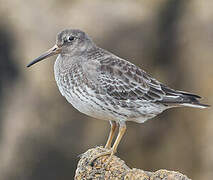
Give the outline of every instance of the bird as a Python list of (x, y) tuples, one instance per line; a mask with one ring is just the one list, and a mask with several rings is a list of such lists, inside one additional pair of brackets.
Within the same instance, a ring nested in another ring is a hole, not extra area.
[[(143, 123), (149, 119), (153, 118), (167, 109), (175, 107), (183, 107), (185, 106), (199, 108), (205, 108), (210, 106), (199, 102), (201, 97), (195, 94), (173, 89), (162, 83), (157, 80), (140, 68), (128, 61), (115, 55), (108, 51), (97, 46), (89, 36), (83, 31), (76, 29), (66, 29), (57, 34), (56, 39), (56, 43), (53, 47), (31, 62), (26, 66), (29, 67), (38, 62), (54, 55), (58, 55), (54, 65), (54, 73), (56, 82), (60, 92), (72, 106), (82, 113), (94, 118), (102, 120), (106, 120), (110, 122), (111, 128), (105, 147), (108, 151), (106, 153), (100, 154), (100, 156), (108, 154), (112, 157), (117, 151), (118, 146), (126, 130), (126, 122), (131, 121), (139, 123)], [(116, 139), (115, 135), (117, 128), (119, 128)]]

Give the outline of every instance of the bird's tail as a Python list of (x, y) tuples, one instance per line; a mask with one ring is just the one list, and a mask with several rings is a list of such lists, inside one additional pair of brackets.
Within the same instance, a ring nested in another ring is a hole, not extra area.
[(170, 104), (176, 106), (183, 106), (199, 108), (206, 108), (211, 106), (209, 105), (200, 103), (199, 99), (201, 98), (201, 97), (195, 94), (190, 93), (181, 91), (177, 91), (169, 88), (163, 85), (161, 85), (162, 89), (166, 94), (166, 95), (162, 101), (163, 102), (167, 104)]
[(202, 98), (201, 97), (197, 95), (189, 93), (178, 91), (182, 94), (183, 100), (183, 102), (179, 104), (182, 106), (185, 106), (199, 108), (206, 108), (211, 106), (209, 105), (200, 103), (198, 99)]

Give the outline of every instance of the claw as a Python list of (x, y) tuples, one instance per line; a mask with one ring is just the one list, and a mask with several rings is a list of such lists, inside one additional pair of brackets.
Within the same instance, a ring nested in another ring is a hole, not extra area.
[[(89, 164), (92, 165), (96, 159), (98, 159), (100, 157), (110, 155), (109, 159), (110, 158), (111, 161), (111, 158), (114, 154), (115, 153), (112, 148), (110, 149), (109, 149), (104, 152), (102, 152), (96, 155), (90, 160)], [(107, 162), (109, 161), (108, 159)]]
[[(116, 153), (118, 145), (126, 130), (126, 127), (125, 122), (120, 122), (120, 126), (118, 135), (116, 139), (112, 148), (108, 149), (103, 149), (105, 150), (107, 150), (96, 155), (92, 158), (91, 159), (89, 163), (91, 165), (92, 165), (94, 161), (98, 158), (103, 156), (110, 155), (107, 161), (104, 165), (104, 167), (108, 166), (110, 161), (111, 161), (114, 154)], [(107, 148), (111, 145), (111, 141), (112, 141), (114, 135), (115, 129), (116, 126), (112, 126), (113, 128), (111, 129), (115, 128), (114, 129), (113, 131), (112, 129), (110, 135), (108, 139), (107, 143), (105, 147)]]

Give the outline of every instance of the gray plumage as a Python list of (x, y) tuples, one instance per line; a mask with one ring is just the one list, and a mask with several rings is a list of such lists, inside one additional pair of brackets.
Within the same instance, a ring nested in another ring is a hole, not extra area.
[(61, 94), (77, 109), (81, 112), (93, 117), (100, 119), (114, 121), (125, 127), (125, 121), (133, 121), (141, 123), (157, 115), (168, 108), (180, 106), (188, 106), (202, 108), (208, 107), (207, 105), (201, 104), (198, 100), (200, 97), (194, 94), (175, 90), (170, 88), (153, 78), (140, 68), (129, 62), (95, 45), (91, 39), (83, 32), (79, 30), (65, 30), (59, 33), (56, 39), (56, 44), (52, 49), (29, 64), (28, 67), (41, 60), (52, 55), (59, 54), (54, 65), (55, 78)]

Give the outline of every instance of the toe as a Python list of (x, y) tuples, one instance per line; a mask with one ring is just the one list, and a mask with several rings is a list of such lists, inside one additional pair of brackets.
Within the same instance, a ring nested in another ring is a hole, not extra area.
[(94, 161), (100, 157), (108, 155), (112, 156), (110, 155), (114, 154), (112, 150), (113, 149), (110, 149), (104, 152), (102, 152), (92, 157), (90, 161), (90, 164), (93, 164)]

